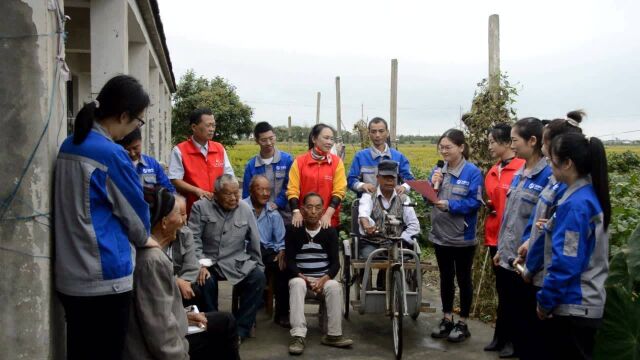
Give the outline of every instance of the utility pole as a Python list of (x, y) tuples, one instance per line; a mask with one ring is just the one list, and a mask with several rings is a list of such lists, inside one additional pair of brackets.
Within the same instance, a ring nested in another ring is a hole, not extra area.
[(317, 92), (317, 98), (316, 115), (316, 123), (317, 125), (320, 121), (320, 110), (321, 96), (321, 92)]
[(341, 106), (340, 85), (340, 78), (338, 75), (336, 78), (336, 110), (337, 120), (336, 118), (337, 124), (337, 142), (341, 142)]
[(391, 79), (390, 102), (390, 126), (391, 146), (396, 149), (398, 144), (397, 141), (396, 131), (397, 127), (397, 94), (398, 72), (398, 63), (397, 59), (391, 59)]
[(500, 83), (500, 51), (499, 28), (499, 15), (494, 14), (489, 17), (488, 32), (489, 62), (489, 90), (495, 95)]
[(291, 116), (288, 116), (288, 148), (290, 154), (292, 151), (292, 129)]

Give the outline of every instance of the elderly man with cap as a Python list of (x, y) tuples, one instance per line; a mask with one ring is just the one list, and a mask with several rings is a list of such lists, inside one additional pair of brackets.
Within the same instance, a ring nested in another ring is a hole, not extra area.
[[(398, 163), (392, 160), (383, 160), (378, 164), (377, 171), (377, 188), (375, 193), (367, 193), (363, 194), (359, 201), (359, 217), (360, 232), (365, 238), (360, 239), (359, 254), (360, 258), (365, 259), (380, 245), (373, 242), (367, 241), (366, 236), (372, 235), (377, 231), (381, 231), (385, 225), (382, 224), (384, 212), (402, 219), (404, 224), (405, 228), (401, 235), (406, 245), (413, 246), (414, 241), (412, 237), (418, 234), (420, 230), (419, 222), (413, 207), (403, 206), (407, 199), (407, 194), (398, 194), (396, 190), (398, 174)], [(384, 283), (384, 272), (379, 270), (377, 282), (378, 288), (382, 288)]]

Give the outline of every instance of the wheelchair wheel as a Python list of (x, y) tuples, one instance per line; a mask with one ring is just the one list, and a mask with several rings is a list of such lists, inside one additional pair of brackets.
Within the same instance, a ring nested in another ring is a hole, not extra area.
[(394, 354), (397, 359), (401, 359), (403, 350), (403, 343), (402, 326), (404, 313), (403, 306), (403, 287), (401, 269), (393, 269), (393, 275), (391, 301), (391, 315), (393, 336)]

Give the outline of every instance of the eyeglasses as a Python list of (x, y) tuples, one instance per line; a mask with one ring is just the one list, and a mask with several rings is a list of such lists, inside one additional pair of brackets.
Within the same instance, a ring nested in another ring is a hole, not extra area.
[(142, 118), (135, 116), (134, 119), (138, 120), (139, 124), (138, 123), (138, 128), (140, 128), (145, 125), (145, 121)]
[(441, 152), (447, 152), (452, 150), (453, 148), (454, 150), (454, 146), (438, 146), (438, 150)]

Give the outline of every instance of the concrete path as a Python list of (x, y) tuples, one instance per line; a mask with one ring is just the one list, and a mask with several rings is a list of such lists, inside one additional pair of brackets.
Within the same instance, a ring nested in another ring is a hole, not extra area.
[[(289, 331), (273, 323), (262, 309), (258, 312), (256, 338), (247, 339), (241, 346), (241, 356), (243, 360), (299, 358), (310, 359), (370, 359), (394, 359), (390, 319), (382, 315), (361, 315), (351, 310), (349, 321), (343, 321), (344, 334), (355, 340), (352, 349), (338, 349), (325, 346), (320, 344), (321, 333), (318, 327), (318, 318), (312, 314), (317, 313), (317, 306), (308, 305), (306, 310), (309, 329), (305, 351), (303, 355), (296, 357), (288, 355)], [(461, 344), (453, 344), (443, 340), (437, 340), (430, 337), (431, 329), (441, 320), (441, 313), (422, 313), (415, 322), (409, 317), (404, 318), (404, 352), (403, 359), (428, 359), (432, 360), (443, 359), (451, 360), (460, 359), (498, 359), (497, 354), (483, 351), (483, 347), (490, 342), (493, 332), (492, 326), (473, 320), (468, 323), (472, 337)], [(231, 290), (226, 282), (221, 282), (220, 297), (221, 310), (230, 311)], [(422, 297), (439, 309), (440, 305), (439, 295), (435, 289), (426, 287)]]

